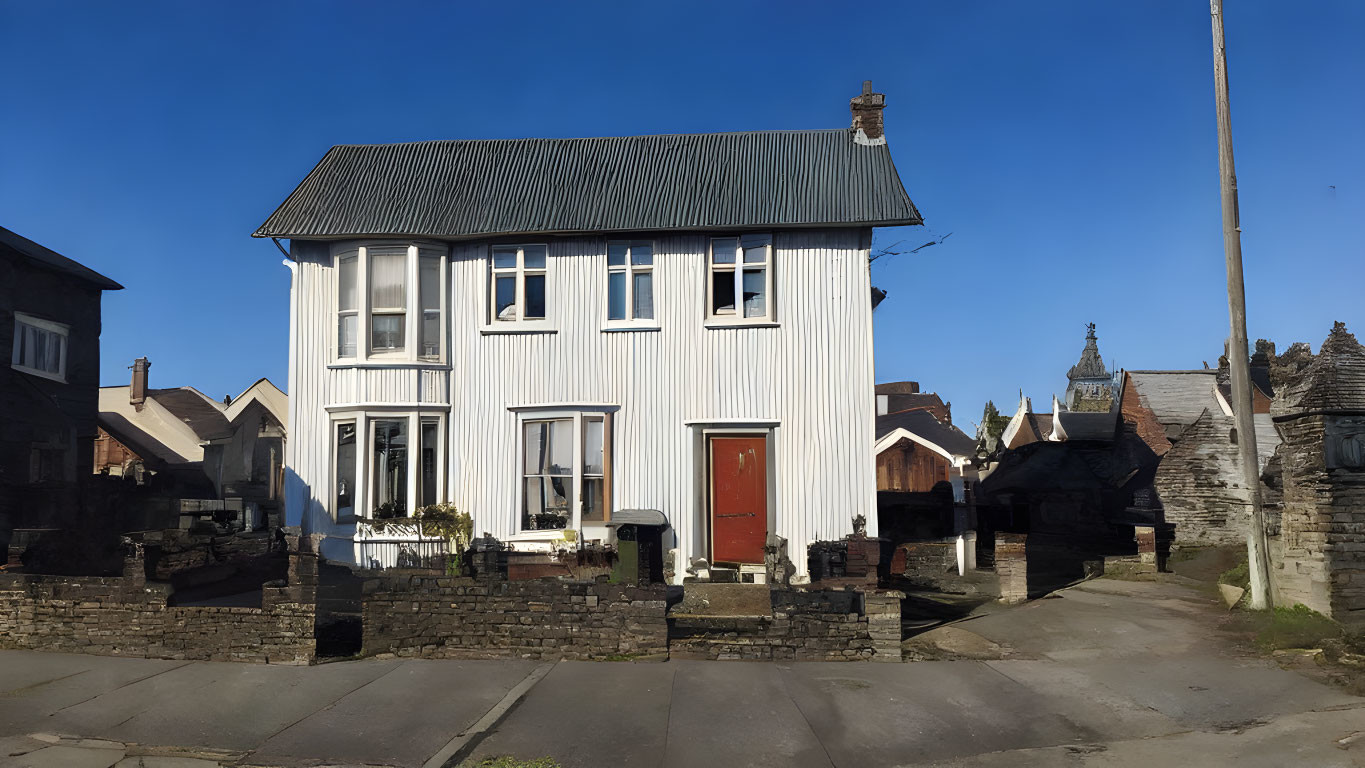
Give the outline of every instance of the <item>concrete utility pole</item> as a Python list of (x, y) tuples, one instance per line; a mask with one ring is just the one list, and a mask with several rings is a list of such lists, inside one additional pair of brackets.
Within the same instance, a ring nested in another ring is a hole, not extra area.
[(1222, 214), (1231, 333), (1228, 353), (1239, 456), (1245, 482), (1249, 490), (1251, 516), (1247, 542), (1252, 609), (1271, 608), (1267, 544), (1259, 481), (1259, 473), (1249, 370), (1245, 301), (1236, 179), (1231, 135), (1229, 95), (1222, 9), (1222, 0), (1210, 0), (1212, 21)]

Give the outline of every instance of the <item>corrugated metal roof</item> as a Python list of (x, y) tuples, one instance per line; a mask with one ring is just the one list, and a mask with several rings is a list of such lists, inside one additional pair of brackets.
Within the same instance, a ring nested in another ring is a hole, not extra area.
[(333, 147), (287, 199), (254, 234), (258, 237), (323, 238), (375, 235), (431, 236), (450, 239), (514, 234), (673, 230), (832, 225), (888, 226), (923, 223), (901, 182), (887, 146), (856, 143), (851, 129), (565, 139), (465, 140)]
[(7, 229), (0, 226), (0, 246), (48, 268), (74, 276), (92, 284), (102, 290), (122, 290), (123, 286), (99, 273), (73, 260)]

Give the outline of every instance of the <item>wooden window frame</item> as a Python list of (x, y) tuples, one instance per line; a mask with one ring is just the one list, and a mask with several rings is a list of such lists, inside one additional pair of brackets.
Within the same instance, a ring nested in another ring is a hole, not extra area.
[[(43, 319), (26, 313), (14, 312), (14, 332), (11, 367), (15, 370), (43, 378), (63, 383), (67, 381), (69, 347), (70, 341), (70, 325)], [(35, 330), (59, 337), (61, 341), (61, 350), (58, 356), (58, 370), (54, 372), (25, 365), (21, 358), (21, 342), (23, 331), (26, 326)]]
[[(655, 267), (657, 259), (657, 242), (650, 240), (636, 239), (632, 240), (611, 240), (607, 241), (606, 289), (604, 307), (604, 330), (620, 330), (641, 329), (650, 330), (659, 328), (658, 293)], [(636, 274), (649, 274), (651, 283), (652, 303), (651, 310), (654, 317), (637, 319), (634, 315), (634, 295), (635, 279)], [(612, 318), (610, 311), (610, 285), (611, 275), (621, 274), (625, 276), (624, 318)], [(650, 249), (651, 257), (649, 265), (634, 265), (631, 251), (637, 247), (646, 247)], [(627, 248), (624, 265), (616, 266), (610, 265), (610, 251), (613, 246), (623, 246)]]
[[(333, 245), (331, 256), (335, 275), (332, 288), (332, 341), (329, 347), (331, 365), (341, 367), (376, 365), (424, 365), (445, 366), (449, 353), (450, 337), (449, 284), (451, 272), (449, 250), (444, 244), (421, 241), (378, 241), (356, 242), (352, 241)], [(373, 308), (370, 293), (370, 248), (406, 248), (405, 275), (405, 307)], [(420, 264), (423, 257), (436, 258), (440, 266), (438, 271), (440, 319), (439, 355), (425, 356), (421, 354), (421, 324), (425, 312), (421, 304), (420, 284), (421, 276)], [(372, 318), (376, 315), (401, 313), (405, 314), (403, 350), (372, 350)], [(353, 310), (340, 310), (340, 261), (352, 255), (356, 257), (357, 308)], [(343, 316), (357, 316), (356, 355), (342, 357), (340, 347), (340, 327)]]
[[(365, 522), (374, 518), (373, 480), (371, 467), (375, 422), (406, 419), (409, 438), (409, 463), (406, 492), (409, 502), (406, 516), (410, 517), (417, 507), (449, 501), (447, 462), (449, 438), (447, 412), (434, 407), (418, 409), (370, 407), (362, 410), (348, 410), (331, 412), (329, 420), (329, 459), (331, 492), (329, 514), (336, 523)], [(336, 495), (337, 478), (336, 428), (343, 423), (355, 423), (357, 441), (353, 518), (339, 519)], [(436, 490), (438, 501), (421, 500), (420, 475), (421, 424), (437, 422)]]
[[(553, 329), (554, 306), (550, 265), (551, 257), (549, 244), (540, 242), (506, 243), (490, 245), (486, 262), (488, 278), (486, 282), (487, 306), (485, 333), (518, 332)], [(525, 288), (527, 276), (544, 276), (545, 294), (545, 316), (540, 318), (525, 318), (526, 293)], [(514, 276), (515, 288), (513, 305), (516, 311), (515, 317), (501, 319), (497, 317), (497, 300), (496, 285), (498, 277)], [(545, 248), (545, 266), (541, 268), (529, 268), (525, 266), (525, 252), (528, 247)], [(497, 250), (516, 250), (516, 265), (512, 267), (496, 267), (495, 256)]]
[(573, 423), (573, 472), (571, 478), (569, 529), (581, 532), (584, 522), (582, 518), (583, 510), (582, 486), (584, 475), (585, 442), (586, 432), (584, 425), (588, 420), (603, 420), (603, 520), (588, 521), (588, 525), (603, 526), (611, 520), (614, 476), (613, 467), (615, 406), (584, 406), (517, 409), (517, 429), (515, 463), (516, 492), (515, 497), (515, 537), (522, 540), (539, 538), (546, 539), (560, 539), (563, 529), (531, 529), (524, 527), (525, 481), (525, 427), (527, 423), (570, 419)]
[[(716, 236), (708, 238), (706, 269), (705, 310), (706, 326), (712, 328), (721, 327), (761, 327), (777, 325), (776, 304), (774, 295), (776, 255), (773, 234), (764, 232)], [(764, 269), (764, 315), (745, 317), (743, 307), (743, 278), (745, 271)], [(717, 273), (729, 273), (734, 283), (734, 310), (727, 312), (714, 312), (714, 290)], [(762, 263), (744, 263), (744, 238), (764, 237), (765, 259)], [(715, 258), (715, 245), (717, 240), (736, 240), (735, 263), (716, 263)]]

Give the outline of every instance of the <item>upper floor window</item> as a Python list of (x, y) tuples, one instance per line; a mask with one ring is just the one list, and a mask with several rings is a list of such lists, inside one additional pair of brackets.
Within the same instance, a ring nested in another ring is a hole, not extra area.
[(653, 253), (652, 244), (648, 242), (608, 242), (608, 322), (654, 321), (653, 263)]
[(64, 382), (66, 377), (67, 344), (70, 326), (15, 312), (15, 331), (13, 347), (12, 366), (16, 370)]
[(720, 322), (768, 322), (773, 320), (772, 305), (772, 239), (770, 234), (749, 234), (738, 237), (712, 238), (710, 248), (708, 271), (708, 320)]
[(412, 245), (380, 245), (376, 244), (342, 250), (336, 254), (338, 297), (337, 303), (335, 358), (357, 359), (440, 361), (443, 353), (445, 298), (444, 284), (446, 267), (445, 250), (436, 247)]
[(491, 268), (492, 323), (527, 321), (544, 321), (547, 317), (547, 246), (543, 244), (527, 245), (498, 245), (492, 247)]

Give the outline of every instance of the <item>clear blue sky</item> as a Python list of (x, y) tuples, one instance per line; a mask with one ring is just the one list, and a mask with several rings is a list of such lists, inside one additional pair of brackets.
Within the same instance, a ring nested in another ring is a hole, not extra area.
[[(248, 237), (332, 144), (459, 138), (604, 135), (841, 127), (864, 78), (887, 95), (886, 132), (903, 179), (928, 226), (878, 232), (878, 245), (953, 233), (942, 245), (876, 262), (873, 281), (891, 294), (876, 314), (878, 380), (915, 379), (954, 402), (956, 421), (969, 431), (987, 397), (1010, 411), (1020, 388), (1045, 406), (1081, 352), (1084, 322), (1097, 322), (1103, 356), (1127, 368), (1182, 368), (1215, 362), (1227, 332), (1208, 12), (1203, 0), (1123, 2), (714, 3), (84, 3), (0, 1), (0, 148), (0, 224), (98, 269), (128, 287), (105, 297), (102, 381), (123, 384), (134, 356), (151, 357), (153, 386), (193, 385), (215, 396), (238, 392), (262, 375), (286, 383), (288, 273), (272, 243)], [(1227, 23), (1251, 336), (1319, 343), (1337, 318), (1365, 337), (1365, 3), (1352, 0), (1305, 3), (1229, 0)]]

